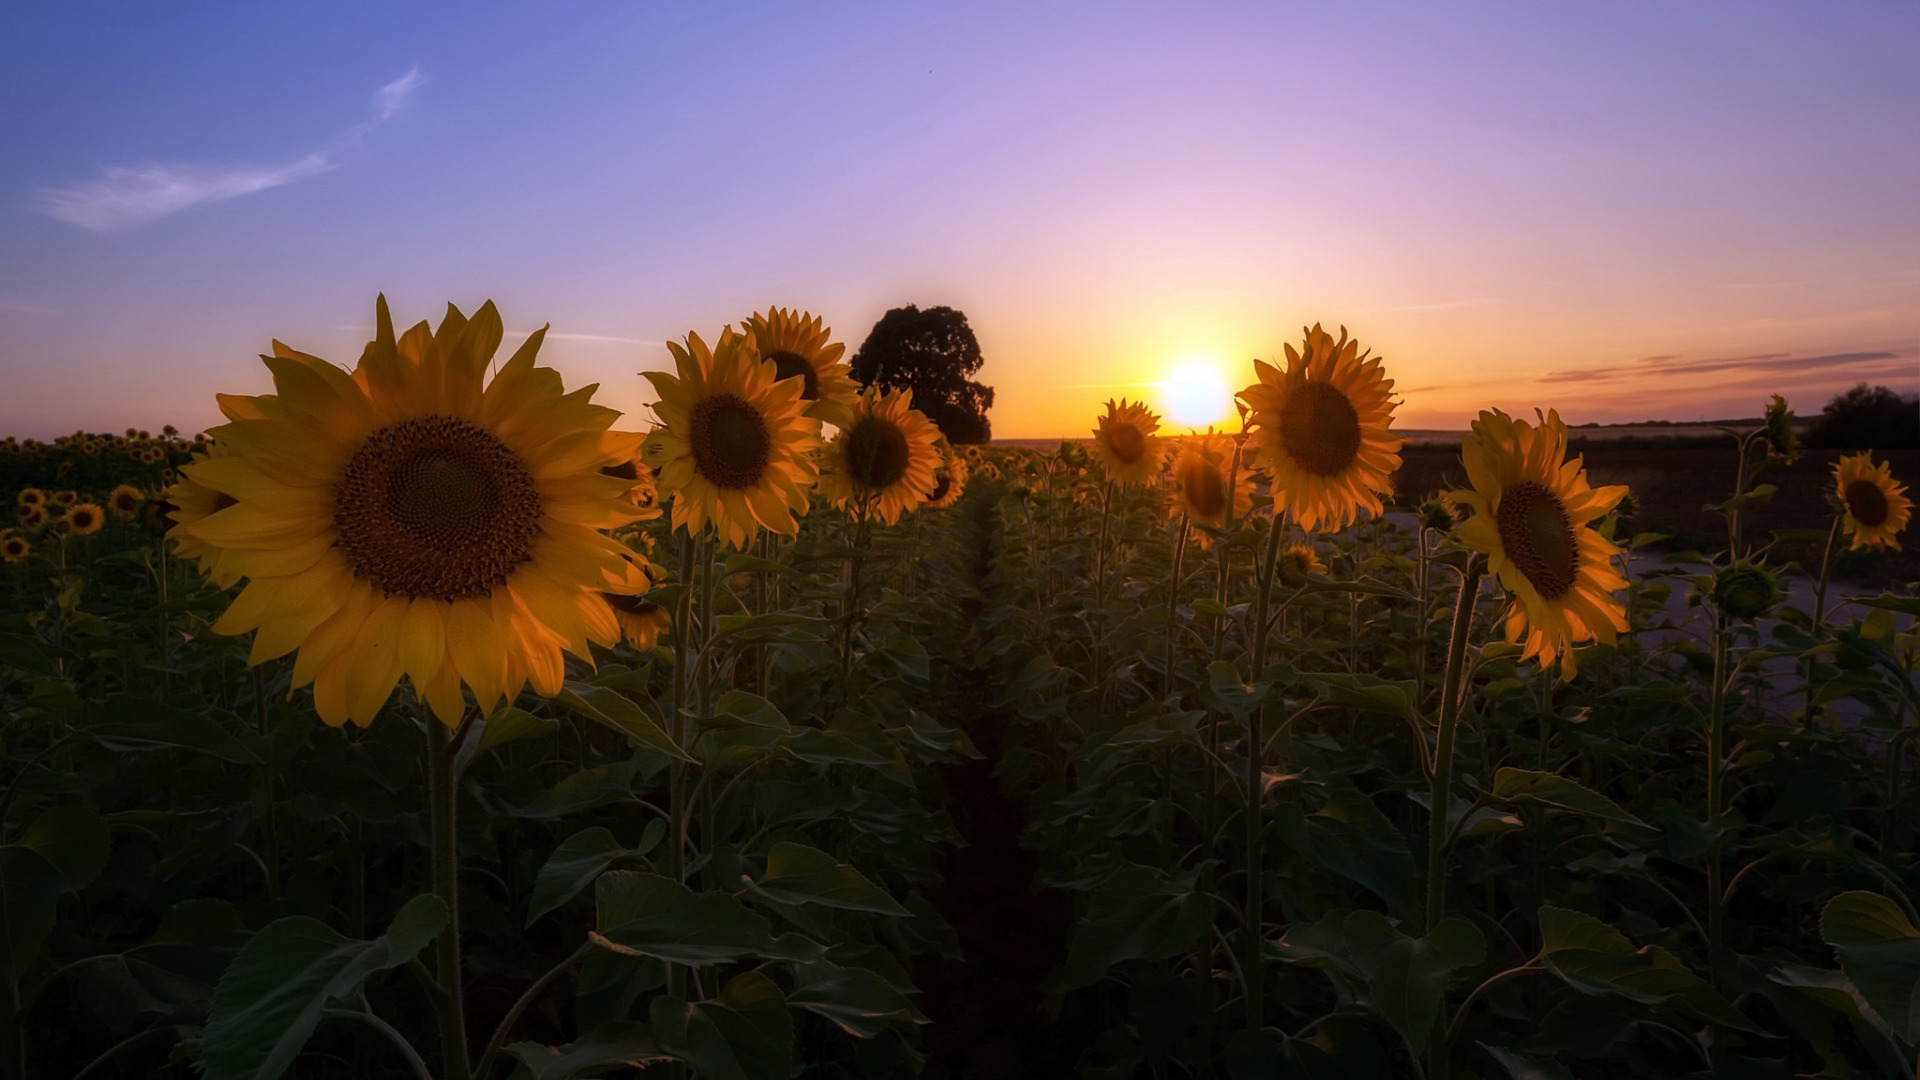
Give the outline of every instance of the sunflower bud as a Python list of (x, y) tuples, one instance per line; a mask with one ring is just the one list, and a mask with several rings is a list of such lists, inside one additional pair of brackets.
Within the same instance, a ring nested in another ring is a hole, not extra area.
[(1299, 543), (1291, 545), (1287, 551), (1281, 554), (1277, 562), (1277, 572), (1281, 582), (1289, 587), (1297, 588), (1307, 584), (1311, 574), (1324, 573), (1326, 567), (1319, 561), (1316, 550), (1309, 544)]
[(1774, 393), (1767, 407), (1765, 417), (1766, 435), (1770, 456), (1780, 459), (1789, 464), (1798, 457), (1799, 442), (1793, 427), (1794, 416), (1783, 396)]
[(1451, 530), (1456, 524), (1452, 508), (1444, 501), (1436, 499), (1427, 502), (1420, 508), (1420, 518), (1423, 528), (1444, 532)]
[(1715, 606), (1731, 618), (1744, 621), (1756, 620), (1769, 614), (1782, 598), (1782, 590), (1775, 574), (1761, 566), (1743, 563), (1723, 568), (1716, 573), (1713, 584), (1712, 596)]
[(1058, 453), (1059, 459), (1065, 464), (1074, 468), (1082, 468), (1087, 465), (1089, 459), (1086, 449), (1077, 443), (1063, 441), (1060, 445)]

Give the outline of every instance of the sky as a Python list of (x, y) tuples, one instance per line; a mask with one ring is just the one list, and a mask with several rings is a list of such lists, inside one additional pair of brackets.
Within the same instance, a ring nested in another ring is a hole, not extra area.
[(780, 304), (822, 314), (851, 353), (889, 307), (948, 305), (965, 312), (982, 345), (996, 437), (1083, 435), (1108, 397), (1142, 398), (1202, 424), (1309, 323), (1343, 326), (1387, 363), (1402, 427), (1461, 428), (1482, 407), (1557, 408), (1570, 423), (1752, 416), (1775, 390), (1806, 414), (1860, 380), (1920, 390), (1920, 4), (1908, 0), (1260, 4), (974, 3), (110, 4), (8, 4), (0, 16), (0, 435), (214, 424), (213, 394), (270, 391), (258, 356), (274, 339), (350, 366), (371, 332), (374, 295), (384, 292), (402, 325), (495, 300), (514, 339), (551, 323), (543, 358), (642, 425), (651, 391), (636, 373), (670, 365), (664, 343)]

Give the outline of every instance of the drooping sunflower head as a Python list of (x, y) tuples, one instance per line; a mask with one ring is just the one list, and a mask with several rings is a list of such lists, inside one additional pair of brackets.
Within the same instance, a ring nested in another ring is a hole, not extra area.
[(754, 337), (762, 359), (775, 366), (778, 379), (800, 378), (807, 415), (839, 427), (847, 416), (859, 391), (848, 364), (840, 362), (845, 352), (845, 344), (830, 342), (831, 330), (823, 326), (822, 318), (809, 313), (775, 307), (747, 319), (746, 330)]
[(47, 495), (43, 490), (33, 487), (28, 487), (20, 490), (16, 497), (16, 505), (21, 508), (45, 506), (49, 500)]
[(952, 506), (963, 493), (970, 474), (970, 467), (967, 456), (947, 452), (941, 465), (935, 469), (933, 491), (927, 496), (925, 507), (929, 509), (939, 509)]
[[(1190, 523), (1208, 525), (1220, 530), (1245, 519), (1250, 510), (1253, 483), (1252, 470), (1242, 451), (1238, 456), (1235, 440), (1229, 434), (1209, 432), (1181, 438), (1172, 473), (1174, 497), (1169, 511), (1175, 516), (1185, 515)], [(1210, 543), (1204, 533), (1196, 533), (1203, 547)]]
[(98, 506), (90, 502), (78, 502), (69, 507), (61, 520), (69, 534), (83, 536), (97, 533), (103, 527), (106, 517), (105, 512)]
[(1797, 458), (1800, 445), (1794, 426), (1794, 415), (1784, 397), (1777, 393), (1772, 395), (1765, 411), (1766, 437), (1769, 455), (1789, 464)]
[(905, 512), (919, 508), (935, 489), (935, 471), (941, 460), (938, 428), (923, 414), (911, 407), (911, 390), (882, 391), (871, 386), (859, 394), (843, 428), (827, 446), (820, 489), (836, 508), (848, 513), (894, 524)]
[(658, 490), (654, 474), (641, 458), (637, 456), (627, 461), (613, 466), (604, 467), (601, 471), (605, 475), (628, 481), (631, 486), (621, 498), (638, 512), (637, 521), (654, 520), (661, 516)]
[(26, 538), (9, 533), (0, 543), (0, 558), (9, 563), (16, 563), (25, 559), (31, 553), (31, 545)]
[(216, 575), (244, 575), (247, 585), (214, 628), (221, 633), (255, 633), (251, 663), (297, 651), (293, 686), (313, 685), (317, 712), (329, 724), (370, 723), (404, 675), (441, 721), (455, 726), (467, 708), (463, 685), (483, 713), (531, 683), (543, 695), (560, 691), (565, 651), (590, 660), (589, 643), (612, 645), (620, 629), (600, 589), (624, 571), (623, 546), (600, 531), (631, 522), (635, 511), (620, 499), (628, 484), (599, 470), (631, 458), (642, 436), (609, 430), (618, 413), (590, 402), (592, 387), (566, 394), (558, 372), (534, 364), (545, 330), (535, 331), (489, 381), (487, 368), (504, 335), (500, 317), (490, 302), (469, 319), (451, 305), (437, 330), (422, 322), (397, 338), (383, 297), (376, 304), (376, 335), (351, 373), (275, 342), (267, 363), (277, 393), (219, 399), (230, 422), (213, 430), (214, 452), (189, 464), (168, 499), (176, 504), (174, 536), (206, 545)]
[(648, 651), (655, 647), (660, 637), (672, 631), (672, 612), (647, 594), (652, 587), (666, 578), (665, 570), (638, 551), (623, 551), (624, 567), (620, 576), (608, 582), (603, 597), (610, 607), (619, 626), (621, 638), (637, 651)]
[(1463, 440), (1462, 457), (1472, 488), (1451, 493), (1456, 504), (1473, 510), (1456, 533), (1470, 549), (1488, 554), (1489, 565), (1513, 599), (1506, 625), (1507, 641), (1525, 641), (1524, 658), (1538, 657), (1547, 666), (1559, 655), (1566, 679), (1577, 672), (1572, 645), (1594, 639), (1610, 644), (1625, 626), (1624, 610), (1612, 594), (1627, 585), (1611, 561), (1620, 550), (1589, 524), (1606, 515), (1627, 494), (1625, 486), (1591, 488), (1581, 459), (1566, 460), (1567, 428), (1555, 412), (1548, 412), (1536, 426), (1491, 409), (1480, 414)]
[(48, 509), (44, 506), (21, 507), (17, 516), (21, 527), (31, 530), (38, 529), (48, 521)]
[(1841, 457), (1834, 465), (1835, 496), (1843, 516), (1843, 529), (1851, 537), (1850, 550), (1875, 547), (1901, 548), (1898, 536), (1910, 522), (1912, 503), (1906, 494), (1907, 488), (1892, 477), (1890, 461), (1873, 462), (1870, 451)]
[(1769, 615), (1785, 594), (1777, 574), (1758, 564), (1742, 562), (1718, 569), (1713, 579), (1711, 597), (1715, 605), (1730, 618), (1743, 621), (1753, 621)]
[(1280, 555), (1276, 569), (1281, 580), (1285, 585), (1296, 588), (1306, 584), (1312, 574), (1325, 574), (1326, 568), (1319, 558), (1317, 550), (1309, 543), (1296, 543), (1291, 545)]
[(77, 492), (70, 490), (61, 490), (52, 495), (52, 505), (62, 508), (70, 508), (79, 501)]
[(1337, 340), (1317, 325), (1307, 330), (1300, 350), (1285, 345), (1286, 370), (1255, 360), (1257, 381), (1237, 395), (1250, 411), (1261, 465), (1271, 477), (1276, 510), (1285, 510), (1305, 529), (1346, 527), (1363, 511), (1378, 514), (1384, 508), (1380, 497), (1391, 492), (1389, 477), (1399, 467), (1401, 440), (1391, 434), (1393, 381), (1384, 375), (1380, 359), (1361, 351), (1357, 341), (1349, 340), (1344, 326)]
[(654, 470), (659, 487), (673, 494), (672, 526), (697, 534), (711, 524), (724, 543), (743, 549), (761, 527), (787, 536), (798, 532), (797, 515), (808, 509), (808, 493), (819, 473), (811, 452), (819, 447), (820, 421), (807, 415), (801, 379), (780, 379), (775, 365), (761, 361), (753, 338), (726, 329), (711, 349), (695, 334), (689, 334), (685, 344), (668, 343), (677, 372), (644, 372), (660, 397), (653, 407), (662, 424), (645, 438), (645, 463)]
[(138, 487), (124, 484), (114, 488), (108, 498), (109, 507), (114, 514), (125, 519), (131, 519), (139, 510), (145, 499), (145, 494)]
[(1142, 484), (1155, 482), (1160, 472), (1165, 452), (1163, 443), (1155, 434), (1159, 426), (1159, 417), (1140, 403), (1131, 403), (1124, 399), (1106, 402), (1106, 414), (1098, 418), (1094, 432), (1094, 455), (1109, 478), (1121, 484)]

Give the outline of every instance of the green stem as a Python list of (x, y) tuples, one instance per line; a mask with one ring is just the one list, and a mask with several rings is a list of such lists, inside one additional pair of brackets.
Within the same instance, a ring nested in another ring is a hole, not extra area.
[(327, 1008), (321, 1013), (324, 1019), (350, 1019), (364, 1023), (379, 1032), (402, 1053), (407, 1060), (417, 1080), (434, 1080), (427, 1066), (418, 1053), (399, 1032), (384, 1020), (370, 1012), (358, 1010)]
[(1723, 896), (1721, 846), (1717, 827), (1724, 801), (1722, 760), (1725, 753), (1725, 695), (1727, 652), (1727, 633), (1724, 617), (1717, 611), (1713, 614), (1712, 651), (1712, 683), (1709, 702), (1707, 742), (1707, 824), (1711, 834), (1708, 856), (1708, 931), (1709, 965), (1714, 966), (1722, 945), (1724, 900)]
[(504, 1016), (490, 1040), (474, 1074), (474, 1080), (485, 1080), (500, 1051), (518, 1019), (543, 990), (568, 970), (588, 957), (595, 948), (591, 943), (585, 943), (529, 986)]
[(457, 792), (453, 772), (456, 743), (450, 730), (436, 718), (423, 712), (421, 721), (426, 730), (432, 846), (433, 890), (446, 906), (448, 914), (446, 929), (435, 939), (438, 978), (447, 996), (436, 1004), (440, 1022), (444, 1073), (450, 1079), (470, 1076), (461, 970), (457, 835), (456, 822)]
[(1426, 926), (1430, 934), (1444, 916), (1447, 822), (1452, 772), (1466, 654), (1483, 566), (1482, 562), (1475, 558), (1463, 575), (1450, 634), (1446, 667), (1443, 677), (1441, 709), (1436, 738), (1430, 792), (1430, 820), (1426, 901)]
[[(1823, 625), (1826, 613), (1825, 602), (1832, 564), (1834, 548), (1842, 526), (1842, 515), (1835, 513), (1821, 558), (1816, 584), (1811, 630), (1816, 635)], [(1814, 692), (1813, 676), (1815, 660), (1808, 658), (1804, 693), (1805, 693), (1802, 720), (1802, 729), (1810, 729), (1813, 722)]]
[[(1245, 968), (1249, 1031), (1259, 1031), (1264, 1027), (1263, 928), (1263, 863), (1261, 845), (1264, 824), (1263, 771), (1264, 722), (1267, 706), (1264, 700), (1248, 714), (1245, 774), (1246, 791), (1245, 852), (1247, 881), (1244, 921), (1248, 944)], [(1258, 569), (1249, 678), (1257, 684), (1264, 674), (1272, 587), (1282, 529), (1279, 517), (1271, 519), (1268, 540)]]
[(1168, 591), (1166, 622), (1164, 629), (1164, 661), (1165, 673), (1163, 699), (1171, 699), (1174, 693), (1175, 679), (1175, 652), (1174, 639), (1184, 559), (1190, 529), (1187, 515), (1183, 513), (1180, 519), (1173, 557), (1171, 575)]

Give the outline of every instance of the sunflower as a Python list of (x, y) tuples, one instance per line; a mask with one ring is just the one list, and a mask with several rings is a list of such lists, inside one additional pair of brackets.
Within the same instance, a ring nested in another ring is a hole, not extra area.
[(1337, 529), (1347, 526), (1363, 511), (1382, 513), (1381, 496), (1390, 492), (1389, 476), (1399, 467), (1402, 440), (1389, 434), (1394, 406), (1390, 396), (1394, 381), (1385, 377), (1379, 360), (1361, 352), (1357, 341), (1348, 340), (1344, 326), (1337, 341), (1317, 324), (1306, 331), (1302, 351), (1286, 345), (1287, 368), (1284, 372), (1260, 360), (1253, 361), (1259, 381), (1237, 395), (1251, 410), (1260, 463), (1271, 476), (1276, 511), (1285, 510), (1307, 531), (1323, 523)]
[(99, 532), (105, 521), (105, 512), (97, 505), (90, 502), (78, 502), (67, 509), (62, 520), (67, 529), (74, 535), (89, 535)]
[(78, 503), (78, 496), (76, 492), (69, 490), (64, 490), (55, 493), (52, 497), (52, 505), (62, 508), (68, 508)]
[(968, 479), (970, 466), (965, 456), (948, 453), (942, 465), (935, 469), (934, 490), (926, 497), (925, 508), (938, 509), (952, 506), (963, 493)]
[[(1191, 523), (1226, 528), (1230, 511), (1233, 520), (1243, 520), (1250, 511), (1252, 483), (1248, 463), (1242, 459), (1236, 472), (1234, 465), (1235, 441), (1229, 434), (1209, 432), (1183, 437), (1173, 468), (1174, 499), (1170, 511), (1175, 517), (1183, 513)], [(1203, 547), (1209, 542), (1204, 534), (1198, 534)]]
[(1140, 403), (1130, 403), (1122, 397), (1117, 403), (1111, 399), (1106, 404), (1107, 413), (1097, 419), (1098, 427), (1093, 431), (1095, 456), (1110, 479), (1122, 484), (1153, 483), (1159, 475), (1165, 451), (1161, 440), (1154, 435), (1159, 426), (1159, 417)]
[(48, 521), (48, 512), (45, 506), (22, 507), (17, 515), (21, 527), (29, 529), (38, 529)]
[(1866, 547), (1887, 547), (1901, 551), (1897, 535), (1904, 530), (1910, 520), (1912, 503), (1905, 495), (1907, 488), (1893, 479), (1889, 462), (1873, 463), (1870, 451), (1841, 457), (1834, 465), (1835, 494), (1843, 510), (1844, 531), (1851, 537), (1850, 551)]
[(0, 543), (0, 558), (9, 563), (16, 563), (25, 559), (31, 553), (31, 547), (28, 541), (23, 537), (9, 534)]
[(621, 499), (640, 513), (636, 521), (656, 520), (663, 513), (658, 507), (658, 489), (653, 471), (637, 456), (628, 461), (601, 469), (602, 474), (627, 481), (631, 485)]
[(130, 520), (139, 510), (141, 505), (145, 500), (145, 494), (135, 486), (123, 484), (114, 488), (108, 498), (109, 507), (115, 515)]
[(49, 502), (48, 497), (45, 492), (37, 488), (29, 487), (18, 491), (16, 498), (16, 504), (18, 508), (43, 507)]
[(753, 338), (725, 329), (711, 350), (696, 334), (689, 334), (684, 347), (668, 342), (678, 373), (644, 372), (660, 397), (654, 408), (663, 425), (645, 437), (645, 463), (654, 470), (658, 485), (673, 493), (672, 526), (697, 534), (711, 522), (718, 536), (734, 548), (744, 548), (760, 527), (791, 536), (799, 530), (795, 514), (805, 514), (809, 504), (808, 491), (819, 474), (811, 452), (819, 447), (820, 421), (806, 416), (801, 382), (779, 379), (775, 365), (761, 362)]
[(534, 364), (545, 330), (535, 331), (489, 382), (486, 371), (504, 331), (490, 301), (470, 320), (451, 305), (437, 331), (422, 321), (397, 340), (384, 296), (376, 306), (376, 333), (352, 374), (276, 343), (267, 363), (278, 393), (219, 402), (230, 421), (211, 432), (222, 452), (185, 466), (188, 480), (236, 502), (200, 517), (184, 514), (174, 533), (212, 546), (220, 570), (245, 575), (249, 582), (214, 628), (229, 635), (256, 631), (250, 663), (297, 651), (291, 685), (313, 685), (316, 710), (328, 724), (370, 724), (404, 674), (441, 722), (457, 726), (465, 710), (464, 683), (483, 714), (530, 682), (543, 696), (559, 692), (564, 675), (563, 650), (590, 660), (589, 642), (612, 646), (620, 627), (600, 590), (625, 579), (624, 546), (599, 531), (631, 522), (635, 513), (619, 499), (628, 485), (599, 471), (631, 457), (642, 436), (608, 430), (618, 413), (588, 401), (592, 388), (565, 394), (558, 372)]
[(838, 426), (846, 419), (859, 392), (848, 365), (839, 361), (846, 351), (843, 343), (829, 343), (831, 329), (823, 327), (821, 317), (775, 307), (747, 319), (746, 328), (753, 336), (761, 358), (775, 366), (778, 379), (801, 377), (807, 415)]
[(1308, 582), (1310, 575), (1325, 573), (1326, 569), (1313, 545), (1295, 542), (1282, 552), (1277, 567), (1278, 574), (1282, 582), (1291, 587), (1298, 587)]
[(912, 390), (881, 391), (871, 386), (861, 392), (847, 418), (847, 423), (827, 447), (820, 490), (840, 510), (879, 519), (891, 526), (905, 512), (923, 505), (935, 488), (935, 470), (940, 461), (938, 430), (926, 416), (911, 407)]
[(1482, 412), (1463, 441), (1462, 457), (1472, 488), (1451, 493), (1455, 503), (1474, 512), (1457, 527), (1457, 535), (1470, 549), (1488, 554), (1491, 569), (1514, 600), (1504, 628), (1508, 642), (1526, 641), (1522, 660), (1538, 656), (1543, 666), (1561, 656), (1563, 677), (1571, 679), (1577, 668), (1572, 645), (1594, 639), (1610, 644), (1626, 625), (1624, 610), (1611, 594), (1627, 586), (1612, 562), (1620, 549), (1587, 524), (1607, 514), (1628, 493), (1625, 486), (1590, 488), (1582, 459), (1566, 460), (1567, 428), (1554, 411), (1546, 414), (1537, 427), (1493, 409)]

